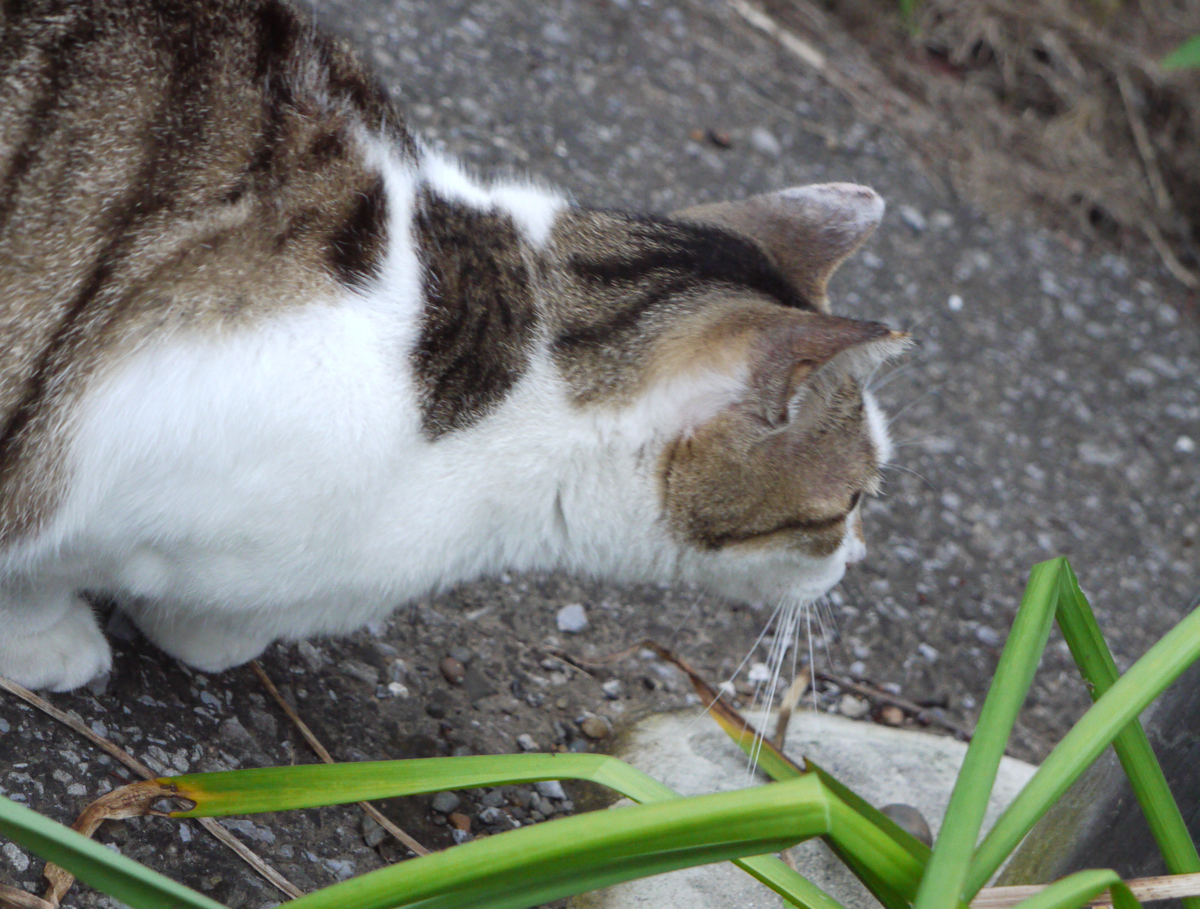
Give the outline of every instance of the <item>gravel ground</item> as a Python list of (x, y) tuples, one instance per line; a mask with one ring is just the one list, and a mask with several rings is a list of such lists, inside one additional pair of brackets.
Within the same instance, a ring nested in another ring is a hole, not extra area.
[[(418, 130), (480, 170), (534, 173), (591, 205), (663, 209), (807, 182), (851, 180), (876, 186), (890, 206), (879, 236), (833, 282), (834, 309), (911, 328), (921, 345), (880, 387), (900, 444), (885, 496), (866, 513), (871, 556), (844, 581), (813, 637), (818, 669), (857, 673), (970, 727), (976, 716), (1031, 564), (1056, 554), (1070, 556), (1122, 666), (1130, 663), (1181, 616), (1200, 586), (1200, 328), (1195, 301), (1170, 282), (1150, 255), (1115, 253), (1029, 223), (965, 208), (946, 190), (938, 161), (921, 160), (867, 122), (772, 39), (754, 30), (724, 2), (601, 0), (545, 4), (341, 0), (320, 4), (320, 17), (360, 46), (386, 77)], [(684, 590), (614, 586), (561, 576), (522, 576), (470, 584), (438, 599), (406, 605), (387, 623), (348, 639), (274, 647), (262, 665), (339, 760), (600, 748), (630, 719), (695, 702), (683, 676), (636, 645), (656, 639), (718, 683), (765, 654), (755, 643), (770, 617)], [(116, 670), (104, 686), (51, 699), (157, 770), (181, 772), (311, 761), (311, 753), (247, 667), (213, 676), (190, 672), (150, 648), (118, 617)], [(57, 820), (71, 821), (89, 800), (129, 778), (124, 770), (60, 724), (6, 696), (0, 703), (0, 790)], [(238, 835), (305, 891), (381, 865), (406, 853), (347, 807), (233, 821)], [(105, 825), (98, 838), (233, 907), (265, 907), (282, 898), (193, 824), (151, 819)], [(594, 803), (597, 794), (568, 786), (564, 793), (518, 788), (392, 801), (383, 809), (431, 849), (485, 834)], [(1056, 635), (1012, 740), (1011, 755), (1041, 759), (1087, 701)], [(41, 864), (10, 843), (2, 846), (0, 877), (33, 888)], [(587, 627), (560, 631), (560, 609), (580, 605)], [(68, 906), (113, 906), (113, 901), (77, 887)], [(833, 688), (822, 703), (863, 712)]]

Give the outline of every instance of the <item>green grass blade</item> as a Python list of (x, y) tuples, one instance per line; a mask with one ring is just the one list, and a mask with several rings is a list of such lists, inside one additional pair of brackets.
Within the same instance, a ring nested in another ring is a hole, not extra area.
[[(707, 711), (725, 733), (756, 763), (758, 769), (778, 782), (813, 773), (844, 803), (885, 833), (923, 866), (929, 856), (929, 849), (892, 821), (809, 759), (805, 759), (808, 770), (801, 768), (761, 735), (741, 717), (715, 703)], [(844, 850), (832, 837), (826, 836), (826, 843), (833, 852), (887, 909), (907, 909), (916, 888), (904, 894), (899, 893), (866, 865)]]
[(962, 897), (968, 870), (998, 768), (1012, 725), (1026, 696), (1052, 624), (1059, 576), (1066, 563), (1061, 557), (1034, 566), (1011, 631), (1004, 648), (952, 795), (914, 904), (917, 909), (953, 909)]
[(387, 909), (391, 907), (519, 909), (637, 877), (740, 856), (774, 852), (829, 830), (831, 799), (814, 777), (759, 788), (622, 808), (555, 820), (475, 841), (363, 875), (293, 902), (294, 909)]
[(1162, 69), (1171, 70), (1189, 68), (1200, 68), (1200, 35), (1194, 35), (1165, 57), (1161, 62)]
[(1042, 814), (1099, 755), (1123, 728), (1200, 656), (1200, 608), (1183, 619), (1126, 672), (1088, 711), (1060, 742), (997, 822), (977, 851), (966, 883), (965, 896), (973, 897)]
[(734, 860), (734, 864), (792, 904), (803, 909), (844, 909), (840, 903), (773, 855), (762, 855)]
[(1141, 905), (1128, 886), (1123, 883), (1115, 883), (1110, 886), (1110, 895), (1112, 899), (1114, 909), (1140, 909)]
[(172, 817), (222, 816), (297, 809), (450, 790), (566, 779), (589, 780), (609, 787), (637, 801), (653, 801), (679, 797), (672, 790), (618, 759), (600, 755), (563, 754), (559, 755), (499, 755), (334, 764), (314, 764), (186, 775), (159, 779), (158, 783), (175, 788), (181, 797), (195, 802), (194, 809), (171, 812)]
[[(637, 802), (647, 803), (678, 799), (680, 795), (619, 759), (600, 755), (567, 754), (561, 755), (505, 755), (266, 768), (162, 778), (159, 784), (175, 787), (180, 796), (196, 802), (192, 810), (172, 812), (173, 817), (218, 816), (296, 809), (463, 788), (518, 784), (554, 779), (580, 779), (604, 785)], [(735, 864), (794, 904), (809, 909), (841, 909), (832, 898), (771, 855), (737, 860)]]
[(0, 833), (44, 859), (58, 864), (89, 885), (122, 901), (134, 909), (223, 909), (220, 904), (137, 863), (74, 831), (0, 796)]
[[(1075, 909), (1086, 904), (1105, 890), (1111, 888), (1123, 888), (1130, 899), (1134, 899), (1115, 872), (1107, 870), (1088, 870), (1078, 872), (1058, 880), (1038, 893), (1018, 903), (1013, 909)], [(1118, 905), (1113, 909), (1132, 909), (1123, 905)]]
[[(1164, 859), (1169, 874), (1200, 873), (1200, 858), (1154, 753), (1139, 720), (1135, 717), (1116, 737), (1112, 744)], [(1107, 692), (1120, 676), (1093, 613), (1068, 565), (1061, 583), (1058, 611), (1058, 622), (1081, 674), (1090, 685), (1092, 699), (1096, 700)], [(1189, 909), (1200, 909), (1200, 897), (1186, 897), (1183, 902)]]

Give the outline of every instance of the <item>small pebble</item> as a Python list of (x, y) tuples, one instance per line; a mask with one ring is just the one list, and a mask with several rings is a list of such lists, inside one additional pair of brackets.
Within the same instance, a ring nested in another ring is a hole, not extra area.
[(610, 700), (615, 700), (619, 698), (622, 688), (620, 679), (611, 679), (606, 681), (601, 685), (601, 689), (605, 697)]
[(584, 734), (589, 738), (595, 740), (603, 739), (609, 736), (612, 730), (611, 723), (605, 718), (601, 716), (589, 716), (582, 721), (579, 725)]
[(377, 686), (379, 682), (379, 670), (363, 662), (355, 660), (345, 660), (339, 665), (342, 673), (373, 687)]
[(773, 675), (767, 663), (757, 662), (750, 667), (747, 677), (748, 681), (752, 683), (760, 683), (769, 681)]
[(519, 747), (526, 752), (535, 752), (539, 750), (538, 744), (532, 735), (525, 733), (517, 736), (516, 740)]
[(1001, 646), (1004, 640), (1002, 635), (996, 629), (982, 625), (975, 629), (975, 636), (978, 641), (986, 646), (995, 648)]
[(844, 694), (839, 702), (838, 712), (844, 716), (854, 719), (860, 718), (866, 715), (870, 708), (868, 702), (851, 694)]
[(471, 828), (471, 819), (466, 815), (459, 812), (454, 812), (449, 815), (447, 819), (454, 829), (465, 833), (469, 833)]
[(363, 827), (364, 841), (370, 848), (374, 848), (380, 845), (388, 836), (387, 830), (371, 817), (364, 815), (363, 822)]
[(885, 725), (894, 726), (899, 726), (903, 725), (905, 718), (904, 710), (894, 705), (886, 705), (878, 711), (876, 718), (879, 722)]
[(964, 300), (959, 294), (951, 294), (947, 301), (947, 307), (954, 312), (958, 312), (962, 310), (964, 305)]
[(455, 646), (450, 649), (449, 656), (457, 660), (465, 665), (469, 665), (475, 656), (475, 653), (467, 647), (459, 646)]
[(906, 804), (895, 803), (885, 806), (880, 809), (882, 813), (889, 817), (902, 828), (927, 846), (932, 846), (933, 839), (931, 830), (926, 820), (916, 808)]
[(922, 232), (927, 229), (927, 223), (925, 216), (916, 208), (910, 205), (901, 205), (899, 209), (900, 216), (904, 223), (917, 232)]
[(12, 866), (19, 872), (23, 872), (27, 870), (30, 864), (30, 860), (27, 854), (22, 851), (19, 847), (12, 843), (7, 843), (1, 848), (4, 854)]
[(751, 132), (750, 139), (751, 145), (758, 151), (771, 157), (778, 157), (783, 151), (782, 145), (777, 137), (764, 127), (757, 127)]
[(455, 792), (449, 791), (443, 791), (435, 794), (432, 801), (432, 806), (433, 810), (443, 814), (450, 815), (458, 808), (461, 802), (460, 798)]
[(1177, 438), (1174, 444), (1174, 450), (1177, 452), (1187, 454), (1193, 453), (1196, 449), (1196, 443), (1190, 436), (1182, 435)]
[(560, 781), (554, 780), (548, 781), (540, 781), (535, 783), (535, 788), (540, 795), (549, 799), (562, 800), (567, 797)]
[(505, 811), (498, 807), (489, 807), (481, 810), (478, 816), (481, 822), (488, 825), (494, 825), (503, 823), (509, 820), (508, 816)]
[(556, 618), (557, 626), (560, 631), (573, 634), (583, 632), (589, 625), (584, 607), (580, 604), (570, 604), (558, 610)]
[(450, 656), (443, 658), (440, 664), (440, 670), (445, 679), (451, 684), (458, 685), (462, 683), (466, 669), (462, 662)]

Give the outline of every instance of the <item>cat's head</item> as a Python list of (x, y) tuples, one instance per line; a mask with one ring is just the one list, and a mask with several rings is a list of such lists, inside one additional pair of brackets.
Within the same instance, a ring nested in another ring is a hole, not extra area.
[[(627, 431), (642, 438), (643, 478), (656, 500), (658, 532), (673, 552), (676, 575), (741, 600), (817, 599), (840, 580), (847, 564), (866, 555), (861, 513), (865, 498), (880, 493), (882, 468), (891, 454), (885, 419), (865, 386), (876, 367), (908, 346), (908, 337), (881, 324), (834, 316), (829, 311), (825, 285), (836, 267), (871, 235), (883, 213), (883, 201), (869, 188), (845, 184), (825, 184), (685, 210), (671, 219), (679, 233), (663, 228), (653, 241), (622, 241), (637, 248), (622, 254), (658, 268), (659, 276), (637, 289), (625, 287), (626, 313), (636, 292), (648, 300), (621, 350), (641, 346), (637, 388), (608, 387), (605, 396), (622, 398)], [(597, 354), (588, 374), (603, 376), (603, 357)], [(682, 265), (691, 255), (695, 267)]]

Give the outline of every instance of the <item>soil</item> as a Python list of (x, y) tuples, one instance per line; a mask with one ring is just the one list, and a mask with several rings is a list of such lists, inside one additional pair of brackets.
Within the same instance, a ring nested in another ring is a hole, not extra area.
[[(925, 4), (914, 39), (889, 9), (837, 5), (844, 20), (805, 2), (754, 7), (710, 0), (562, 0), (554, 4), (328, 0), (318, 16), (364, 50), (426, 137), (479, 168), (534, 173), (593, 205), (663, 210), (805, 182), (853, 180), (878, 187), (890, 206), (879, 236), (834, 279), (834, 309), (913, 329), (921, 347), (879, 390), (899, 445), (886, 496), (866, 511), (870, 553), (815, 618), (810, 639), (818, 670), (859, 677), (925, 706), (920, 721), (972, 727), (1031, 564), (1056, 554), (1071, 556), (1122, 667), (1128, 665), (1184, 613), (1200, 585), (1200, 327), (1196, 295), (1181, 282), (1196, 267), (1189, 150), (1161, 143), (1194, 128), (1196, 75), (1161, 77), (1182, 106), (1142, 108), (1176, 214), (1143, 223), (1096, 195), (1109, 184), (1088, 178), (1089, 202), (1027, 189), (1030, 159), (995, 144), (986, 167), (961, 150), (972, 140), (992, 142), (970, 116), (984, 94), (1010, 101), (1005, 66), (957, 57), (969, 41), (946, 38), (951, 4)], [(639, 646), (650, 638), (680, 655), (710, 680), (747, 689), (748, 669), (765, 658), (771, 616), (687, 590), (629, 587), (555, 575), (488, 579), (400, 609), (389, 622), (347, 638), (275, 646), (261, 665), (338, 761), (608, 748), (626, 725), (649, 713), (696, 704), (683, 674)], [(119, 617), (109, 626), (117, 648), (114, 672), (104, 684), (50, 700), (161, 773), (312, 762), (314, 755), (247, 666), (213, 677), (190, 671), (151, 648)], [(64, 823), (130, 774), (63, 725), (13, 698), (0, 698), (0, 790)], [(407, 855), (348, 806), (234, 820), (236, 834), (305, 892)], [(195, 825), (155, 819), (105, 823), (97, 838), (232, 907), (267, 907), (284, 898)], [(383, 811), (429, 849), (455, 842), (451, 814), (463, 815), (474, 837), (599, 803), (599, 794), (568, 785), (563, 800), (523, 787), (459, 793), (457, 806), (425, 796), (382, 803)], [(1054, 637), (1009, 747), (1014, 757), (1041, 759), (1088, 703), (1062, 642)], [(1119, 8), (1095, 31), (1144, 60), (1171, 36), (1143, 38)], [(0, 878), (37, 890), (40, 862), (9, 842), (0, 849)], [(854, 701), (826, 682), (820, 707), (879, 716), (884, 702)], [(1031, 123), (1020, 136), (1038, 138), (1040, 105), (1017, 105), (1007, 123)], [(1178, 32), (1193, 28), (1196, 3), (1162, 4)], [(558, 612), (583, 605), (588, 626), (574, 634), (558, 629)], [(113, 901), (77, 885), (67, 906), (113, 906)], [(987, 51), (1003, 62), (1024, 40), (1022, 32)], [(1095, 229), (1088, 205), (1102, 205), (1116, 228)], [(1131, 63), (1127, 78), (1145, 94), (1147, 73)], [(1152, 223), (1174, 262), (1144, 236)], [(1141, 174), (1129, 156), (1111, 172)]]

